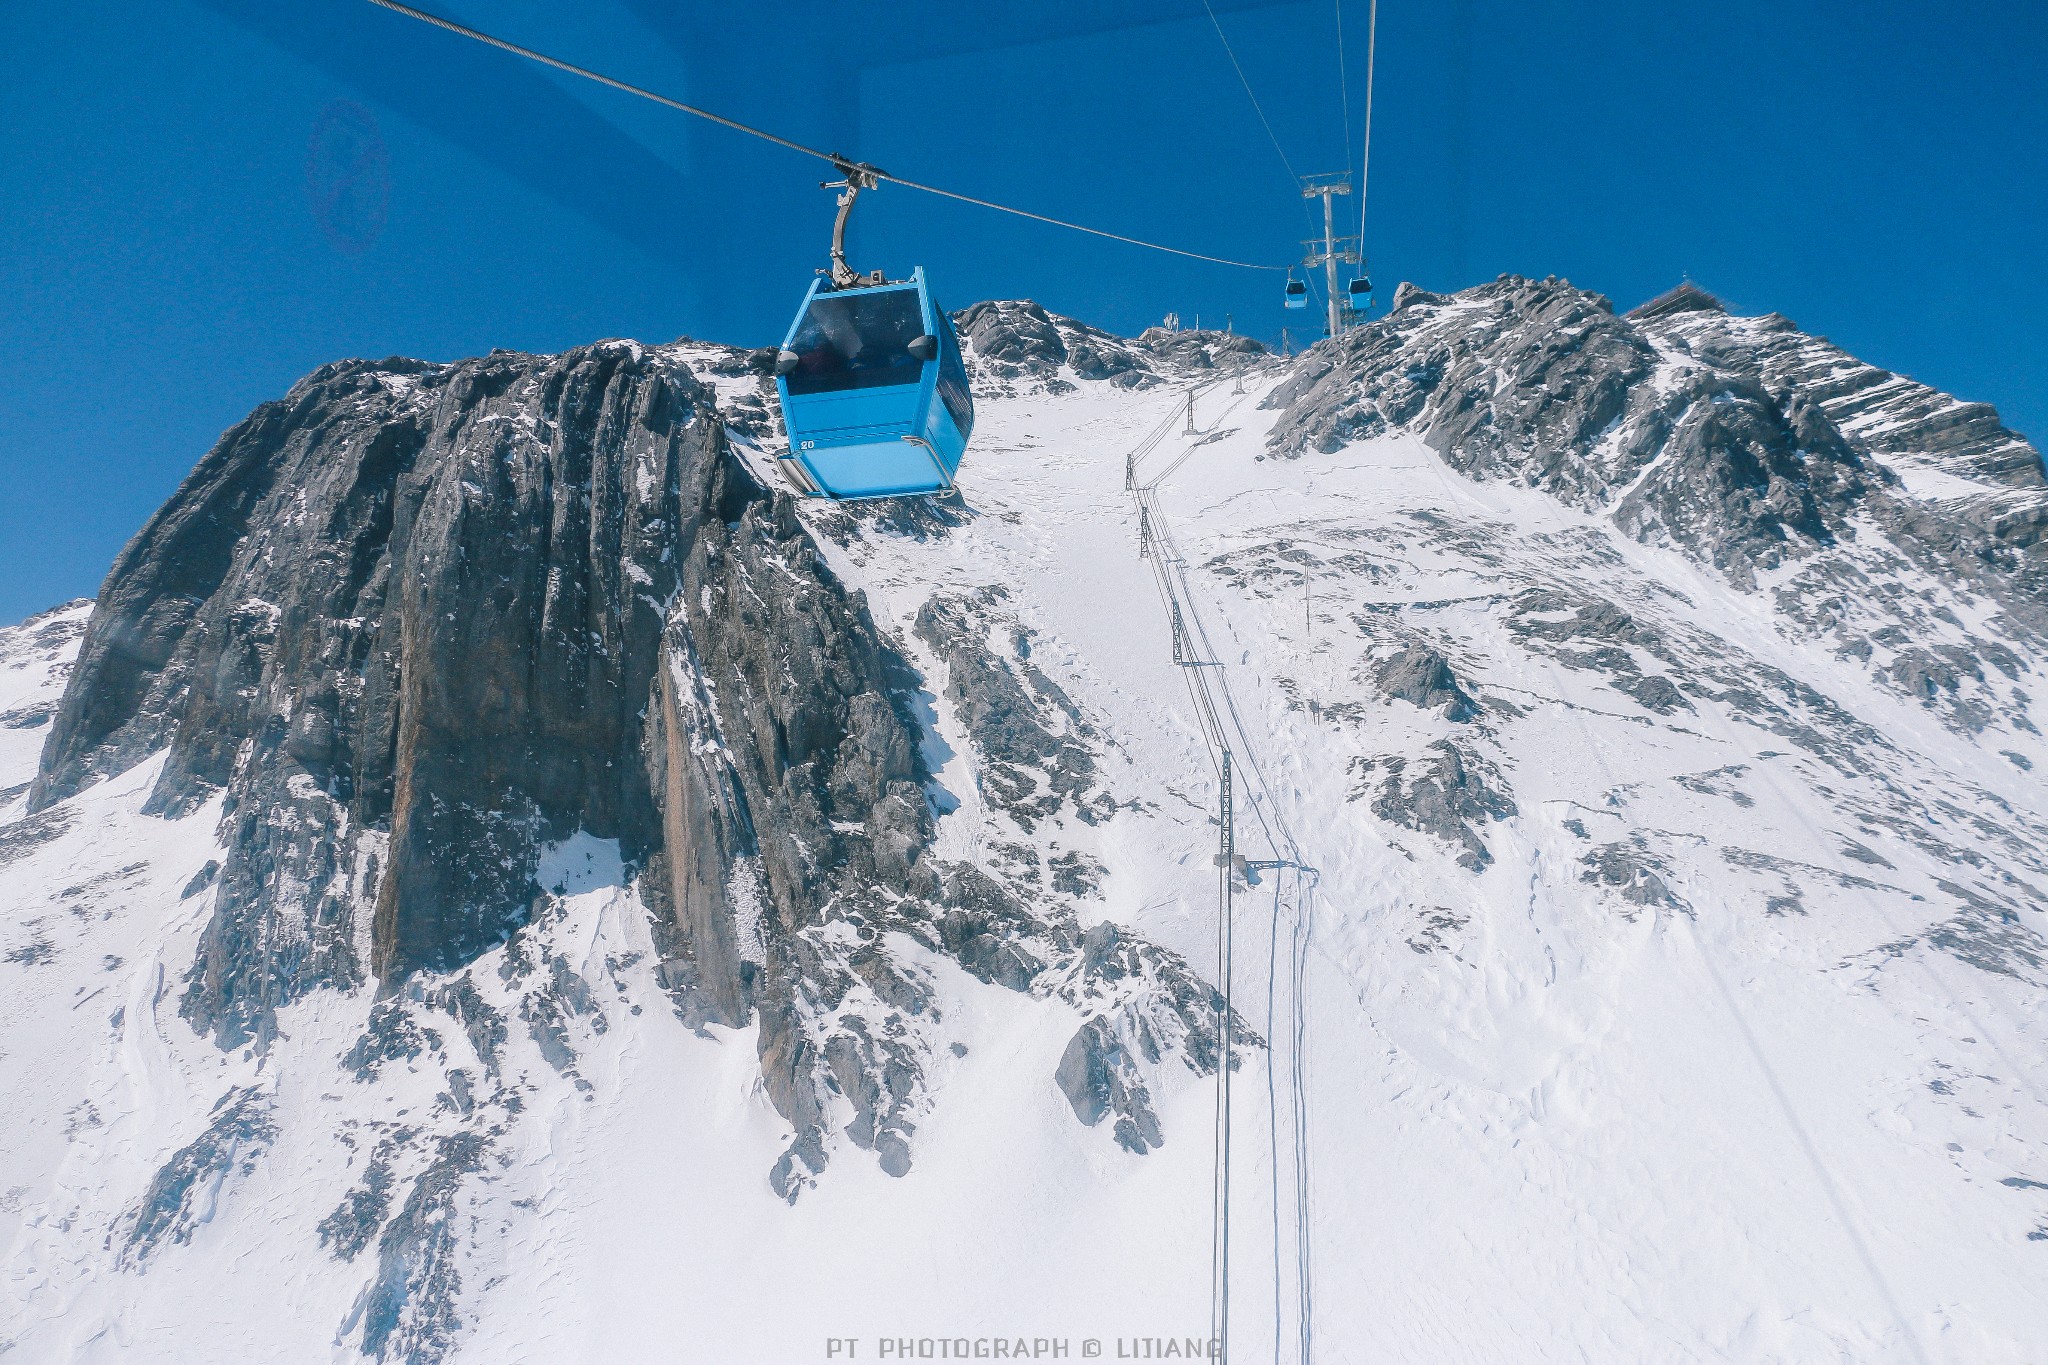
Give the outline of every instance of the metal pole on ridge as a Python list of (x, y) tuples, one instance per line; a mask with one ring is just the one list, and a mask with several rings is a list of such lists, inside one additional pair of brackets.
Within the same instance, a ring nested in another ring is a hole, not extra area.
[(1222, 1004), (1218, 1027), (1219, 1096), (1216, 1146), (1217, 1194), (1215, 1217), (1215, 1281), (1212, 1308), (1212, 1354), (1219, 1363), (1229, 1360), (1230, 1184), (1231, 1094), (1233, 990), (1233, 913), (1235, 865), (1232, 753), (1226, 746), (1220, 752), (1219, 827), (1219, 957), (1218, 972)]

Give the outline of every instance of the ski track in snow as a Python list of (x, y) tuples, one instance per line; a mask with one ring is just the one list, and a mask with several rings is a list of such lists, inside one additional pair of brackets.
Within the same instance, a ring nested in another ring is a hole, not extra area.
[[(2048, 1130), (2040, 963), (1988, 954), (1959, 886), (2038, 931), (2045, 859), (2039, 782), (1779, 622), (1770, 601), (1534, 491), (1468, 481), (1406, 434), (1291, 461), (1265, 457), (1267, 376), (1243, 399), (1217, 387), (1149, 462), (1205, 626), (1268, 782), (1321, 881), (1307, 985), (1318, 1360), (2036, 1361), (2048, 1353)], [(208, 915), (217, 803), (174, 822), (141, 813), (156, 759), (63, 803), (0, 864), (0, 1077), (16, 1117), (0, 1139), (0, 1244), (9, 1246), (0, 1332), (24, 1361), (359, 1359), (380, 1244), (342, 1259), (319, 1233), (391, 1139), (394, 1202), (445, 1139), (482, 1128), (483, 1154), (437, 1219), (459, 1226), (447, 1320), (413, 1324), (424, 1360), (823, 1360), (825, 1337), (1200, 1335), (1207, 1321), (1211, 1085), (1183, 1072), (1155, 1096), (1166, 1145), (1139, 1157), (1077, 1121), (1052, 1078), (1079, 1016), (1061, 1001), (993, 988), (906, 941), (895, 952), (934, 978), (945, 1032), (907, 1178), (840, 1160), (792, 1207), (763, 1178), (789, 1134), (761, 1092), (755, 1029), (685, 1028), (654, 979), (656, 947), (612, 845), (583, 836), (557, 848), (541, 881), (562, 891), (540, 924), (457, 974), (508, 1026), (495, 1056), (442, 1013), (434, 1047), (351, 1069), (374, 996), (321, 991), (284, 1009), (272, 1051), (223, 1054), (178, 1016), (183, 980)], [(946, 797), (940, 853), (970, 861), (1084, 856), (1107, 871), (1087, 914), (1140, 932), (1214, 974), (1214, 779), (1123, 486), (1124, 455), (1183, 400), (1089, 383), (1055, 401), (1033, 392), (982, 400), (961, 525), (918, 537), (869, 514), (807, 508), (828, 558), (924, 677), (928, 752)], [(1024, 829), (996, 801), (915, 619), (929, 600), (988, 588), (1085, 723), (1114, 818), (1088, 824), (1068, 806)], [(1624, 645), (1641, 674), (1795, 678), (1843, 710), (1752, 713), (1700, 691), (1662, 715), (1528, 631), (1560, 617), (1514, 607), (1530, 587), (1621, 604), (1680, 660)], [(1264, 1052), (1237, 1077), (1233, 1340), (1245, 1360), (1273, 1338)], [(1507, 786), (1515, 813), (1465, 819), (1490, 861), (1471, 871), (1454, 839), (1372, 814), (1391, 780), (1410, 791), (1444, 743)], [(1463, 722), (1379, 692), (1378, 664), (1417, 642), (1443, 653), (1479, 712)], [(147, 1243), (135, 1240), (146, 1194), (168, 1161), (199, 1150), (236, 1092), (269, 1121), (219, 1145)], [(1263, 983), (1270, 897), (1258, 886), (1239, 897), (1237, 979)], [(1, 677), (0, 709), (57, 695), (50, 658)], [(35, 749), (0, 732), (0, 790), (29, 780)], [(0, 840), (24, 833), (19, 791), (0, 806)], [(1269, 857), (1241, 795), (1239, 849)], [(462, 1101), (436, 1054), (476, 1084)]]

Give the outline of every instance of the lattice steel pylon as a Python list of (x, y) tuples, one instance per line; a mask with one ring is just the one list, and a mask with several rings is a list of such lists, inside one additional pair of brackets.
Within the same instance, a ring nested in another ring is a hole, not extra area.
[(1358, 238), (1340, 237), (1335, 234), (1333, 200), (1334, 196), (1348, 196), (1352, 193), (1351, 176), (1347, 172), (1303, 177), (1303, 198), (1322, 198), (1325, 234), (1319, 239), (1306, 239), (1303, 266), (1311, 269), (1320, 265), (1325, 269), (1328, 335), (1335, 336), (1343, 329), (1336, 267), (1340, 262), (1354, 264), (1361, 262)]

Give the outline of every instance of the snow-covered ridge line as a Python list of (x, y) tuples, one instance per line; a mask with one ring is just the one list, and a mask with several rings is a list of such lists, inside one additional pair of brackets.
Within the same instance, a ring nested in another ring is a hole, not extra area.
[[(959, 500), (843, 509), (777, 498), (759, 455), (778, 439), (764, 354), (698, 342), (325, 368), (235, 430), (128, 552), (97, 609), (69, 695), (0, 773), (19, 788), (55, 728), (36, 798), (0, 807), (0, 1083), (34, 1118), (0, 1139), (7, 1334), (25, 1358), (98, 1361), (143, 1331), (163, 1359), (822, 1359), (823, 1338), (1005, 1334), (1129, 1337), (1200, 1336), (1207, 1304), (1217, 996), (1216, 785), (1124, 483), (1126, 453), (1160, 430), (1153, 501), (1265, 782), (1240, 788), (1241, 849), (1258, 815), (1286, 822), (1323, 878), (1297, 944), (1269, 872), (1238, 889), (1233, 1338), (1240, 1355), (1297, 1321), (1292, 1191), (1292, 1059), (1301, 1059), (1315, 1344), (1384, 1359), (2030, 1360), (2048, 1334), (2029, 1258), (2048, 1238), (2048, 1116), (2040, 1067), (2048, 858), (2031, 648), (2029, 499), (1915, 428), (1890, 380), (1854, 413), (1799, 377), (1814, 348), (1689, 305), (1630, 320), (1560, 283), (1520, 281), (1429, 299), (1288, 363), (1216, 332), (1116, 338), (1019, 301), (963, 311), (981, 420)], [(43, 707), (78, 642), (0, 633), (0, 685)]]
[(1568, 506), (1602, 513), (1633, 539), (1677, 548), (1740, 587), (1769, 589), (1783, 625), (1822, 641), (1970, 734), (2028, 726), (2024, 660), (2048, 639), (2048, 495), (2039, 452), (1997, 422), (1995, 413), (1863, 365), (1778, 317), (1732, 318), (1702, 292), (1686, 287), (1622, 317), (1602, 298), (1558, 281), (1507, 277), (1449, 300), (1404, 287), (1389, 317), (1312, 350), (1272, 400), (1281, 408), (1270, 450), (1288, 456), (1395, 429), (1418, 434), (1464, 477), (1541, 488)]

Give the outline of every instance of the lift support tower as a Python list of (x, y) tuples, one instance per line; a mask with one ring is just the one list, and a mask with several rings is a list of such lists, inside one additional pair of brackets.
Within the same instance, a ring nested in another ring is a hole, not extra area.
[(1305, 239), (1304, 267), (1312, 269), (1320, 264), (1326, 271), (1326, 301), (1328, 312), (1328, 335), (1335, 336), (1341, 329), (1341, 311), (1337, 267), (1340, 262), (1354, 264), (1361, 262), (1357, 237), (1337, 237), (1334, 228), (1333, 196), (1349, 196), (1352, 188), (1348, 172), (1303, 177), (1303, 198), (1322, 198), (1325, 231), (1321, 239)]

